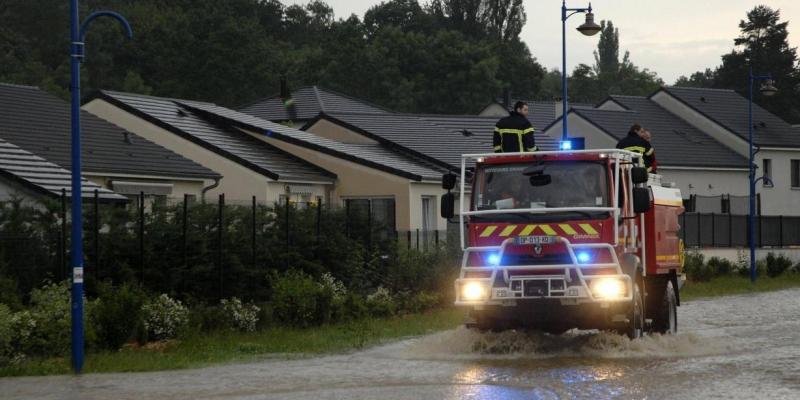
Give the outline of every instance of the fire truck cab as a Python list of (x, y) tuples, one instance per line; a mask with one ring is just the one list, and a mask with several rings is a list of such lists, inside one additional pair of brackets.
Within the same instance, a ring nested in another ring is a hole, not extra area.
[(674, 333), (678, 329), (676, 308), (680, 303), (679, 289), (682, 284), (682, 243), (678, 238), (679, 216), (684, 210), (679, 189), (663, 186), (658, 175), (648, 174), (638, 153), (616, 149), (462, 155), (460, 180), (453, 174), (444, 175), (443, 186), (449, 192), (442, 197), (442, 216), (449, 219), (455, 217), (456, 194), (451, 191), (459, 180), (459, 221), (463, 255), (459, 278), (455, 281), (456, 305), (470, 308), (469, 327), (495, 330), (530, 327), (557, 334), (571, 328), (613, 330), (635, 339), (648, 331)]

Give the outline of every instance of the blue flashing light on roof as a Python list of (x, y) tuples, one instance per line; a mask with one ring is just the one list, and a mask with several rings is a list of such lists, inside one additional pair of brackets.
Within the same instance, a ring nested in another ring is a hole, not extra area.
[(497, 253), (492, 253), (488, 255), (487, 260), (490, 265), (495, 266), (499, 265), (501, 261), (501, 256)]
[(572, 143), (570, 140), (560, 141), (560, 149), (563, 150), (572, 150)]
[(560, 150), (566, 150), (564, 151), (575, 150), (585, 150), (585, 137), (572, 137), (572, 138), (560, 142), (559, 145)]
[(577, 261), (582, 264), (584, 264), (588, 263), (591, 259), (591, 257), (589, 253), (585, 251), (581, 251), (576, 254)]
[(270, 138), (273, 134), (274, 133), (270, 130), (266, 130), (265, 133), (266, 136), (270, 136)]

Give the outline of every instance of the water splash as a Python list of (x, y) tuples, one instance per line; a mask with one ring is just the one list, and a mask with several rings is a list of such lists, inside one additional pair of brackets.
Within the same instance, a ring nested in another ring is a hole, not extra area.
[(552, 335), (535, 331), (513, 330), (498, 332), (481, 332), (461, 327), (460, 328), (410, 340), (401, 344), (387, 347), (387, 351), (403, 358), (412, 359), (454, 360), (477, 359), (536, 359), (560, 357), (599, 358), (611, 359), (620, 358), (659, 358), (686, 357), (722, 354), (731, 350), (724, 340), (699, 336), (695, 334), (662, 335), (654, 334), (633, 341), (624, 336), (608, 332), (586, 331), (573, 330), (560, 335)]

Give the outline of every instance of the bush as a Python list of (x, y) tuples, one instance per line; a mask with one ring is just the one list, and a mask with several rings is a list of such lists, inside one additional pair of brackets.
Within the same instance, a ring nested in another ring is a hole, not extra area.
[[(30, 296), (31, 307), (26, 311), (15, 313), (15, 329), (18, 333), (18, 350), (27, 355), (43, 355), (54, 356), (67, 354), (71, 344), (71, 319), (70, 286), (68, 280), (60, 283), (47, 283), (41, 288), (32, 290)], [(85, 324), (87, 328), (85, 332), (86, 342), (90, 345), (93, 341), (93, 329)], [(85, 311), (84, 316), (90, 313)]]
[(13, 278), (0, 276), (0, 304), (4, 304), (12, 311), (22, 310), (22, 303), (18, 294), (18, 288), (16, 282)]
[[(757, 276), (761, 277), (767, 275), (767, 263), (766, 259), (760, 259), (762, 260), (757, 260), (756, 265), (756, 270)], [(750, 267), (749, 263), (742, 266), (742, 268), (738, 270), (738, 274), (743, 277), (749, 277), (751, 272), (750, 271)]]
[(714, 274), (705, 262), (704, 256), (698, 252), (687, 252), (685, 256), (684, 272), (685, 272), (690, 280), (695, 281), (707, 281), (711, 279)]
[(172, 299), (166, 294), (162, 294), (142, 307), (144, 327), (147, 333), (149, 339), (160, 340), (174, 338), (178, 336), (188, 324), (188, 310), (180, 301)]
[(230, 299), (225, 299), (221, 300), (221, 305), (226, 325), (230, 329), (248, 332), (254, 332), (259, 319), (259, 314), (260, 308), (252, 304), (243, 304), (240, 299), (233, 297)]
[(13, 341), (15, 333), (12, 318), (13, 314), (7, 305), (0, 303), (0, 366), (7, 365), (14, 358), (15, 349), (13, 345)]
[(383, 287), (378, 287), (374, 292), (368, 295), (366, 301), (370, 314), (375, 317), (385, 317), (394, 315), (397, 310), (397, 305), (394, 298), (389, 290)]
[(413, 313), (419, 313), (430, 309), (439, 304), (441, 298), (438, 294), (426, 292), (418, 292), (405, 298), (402, 304), (403, 311)]
[(272, 303), (276, 320), (295, 326), (304, 327), (330, 322), (333, 310), (332, 303), (334, 296), (333, 290), (316, 281), (310, 276), (300, 271), (291, 270), (282, 275), (273, 275), (273, 296)]
[(145, 294), (134, 285), (127, 283), (115, 288), (109, 284), (98, 284), (98, 299), (94, 302), (90, 318), (94, 325), (97, 336), (98, 343), (101, 347), (114, 350), (119, 348), (129, 340), (136, 337), (137, 329), (143, 329), (142, 308), (146, 300)]
[(726, 258), (716, 257), (711, 257), (707, 263), (707, 267), (712, 276), (721, 276), (729, 274), (735, 270), (734, 264)]
[(790, 259), (782, 254), (777, 256), (771, 252), (766, 256), (766, 272), (769, 277), (777, 277), (781, 275), (791, 267), (792, 263)]

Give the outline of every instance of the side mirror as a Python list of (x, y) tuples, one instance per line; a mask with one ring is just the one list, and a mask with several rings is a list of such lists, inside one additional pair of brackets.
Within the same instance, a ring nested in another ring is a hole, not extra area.
[(649, 174), (646, 168), (642, 167), (633, 167), (631, 170), (631, 179), (634, 184), (640, 184), (647, 183), (649, 179)]
[(443, 175), (442, 180), (442, 188), (449, 191), (453, 189), (455, 187), (457, 176), (451, 173), (448, 173)]
[(650, 210), (651, 206), (650, 189), (648, 188), (633, 188), (633, 204), (634, 212), (638, 214), (646, 212)]
[(441, 196), (441, 202), (440, 211), (442, 217), (449, 220), (454, 217), (455, 199), (455, 195), (452, 193), (447, 193)]

